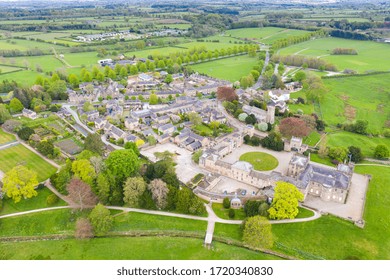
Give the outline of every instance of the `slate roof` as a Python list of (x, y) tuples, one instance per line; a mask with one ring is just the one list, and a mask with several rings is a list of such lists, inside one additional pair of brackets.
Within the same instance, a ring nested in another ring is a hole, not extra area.
[(299, 177), (299, 179), (305, 187), (312, 181), (319, 183), (328, 188), (335, 188), (348, 189), (349, 183), (350, 178), (346, 175), (340, 171), (315, 165), (309, 164)]

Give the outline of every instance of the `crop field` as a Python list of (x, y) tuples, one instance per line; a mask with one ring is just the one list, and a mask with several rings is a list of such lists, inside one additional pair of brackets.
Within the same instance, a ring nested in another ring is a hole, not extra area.
[(253, 67), (258, 62), (257, 58), (249, 57), (247, 54), (242, 56), (238, 56), (216, 60), (199, 64), (193, 65), (191, 67), (193, 70), (202, 73), (218, 78), (228, 80), (232, 82), (238, 81), (241, 77), (249, 74)]
[(0, 150), (0, 157), (1, 159), (0, 164), (0, 168), (4, 173), (7, 172), (17, 165), (21, 164), (34, 171), (37, 173), (37, 177), (39, 182), (43, 181), (50, 177), (54, 173), (56, 172), (56, 168), (47, 162), (39, 156), (26, 148), (20, 144), (6, 149)]
[(286, 38), (290, 36), (296, 36), (308, 33), (308, 31), (298, 30), (292, 29), (288, 29), (273, 27), (265, 27), (263, 28), (249, 28), (235, 29), (226, 31), (226, 35), (233, 37), (239, 38), (243, 38), (254, 39), (267, 44), (270, 44), (279, 39)]
[(65, 139), (67, 140), (60, 141), (55, 143), (55, 145), (65, 152), (71, 155), (74, 155), (81, 152), (82, 151), (82, 147), (81, 147), (72, 139)]
[[(390, 64), (385, 62), (390, 61), (390, 44), (381, 43), (366, 41), (350, 40), (338, 38), (321, 38), (319, 39), (313, 40), (290, 46), (279, 51), (280, 55), (289, 55), (296, 54), (314, 57), (319, 57), (335, 65), (339, 71), (343, 71), (345, 69), (352, 69), (362, 73), (373, 70), (390, 71)], [(336, 48), (350, 48), (355, 49), (358, 53), (358, 55), (331, 55), (332, 50)]]

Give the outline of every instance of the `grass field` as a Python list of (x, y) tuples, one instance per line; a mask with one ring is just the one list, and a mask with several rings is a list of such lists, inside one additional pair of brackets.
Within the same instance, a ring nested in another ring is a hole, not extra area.
[(14, 80), (18, 82), (18, 84), (26, 86), (30, 86), (33, 85), (36, 80), (36, 78), (39, 74), (35, 71), (28, 70), (25, 70), (16, 72), (11, 73), (7, 73), (2, 75), (0, 75), (0, 82), (4, 81), (2, 80), (7, 80), (11, 81)]
[[(390, 45), (388, 44), (368, 41), (350, 40), (338, 38), (329, 38), (322, 38), (308, 41), (298, 44), (296, 44), (280, 50), (279, 53), (283, 55), (289, 55), (299, 53), (301, 55), (315, 57), (319, 57), (335, 65), (339, 71), (343, 71), (345, 69), (352, 69), (362, 73), (366, 71), (373, 70), (390, 71), (390, 65), (385, 62), (390, 60)], [(358, 51), (358, 55), (331, 55), (332, 50), (336, 48), (352, 48)]]
[(7, 198), (3, 200), (3, 207), (0, 211), (0, 215), (4, 215), (13, 213), (17, 212), (21, 212), (31, 210), (48, 207), (63, 206), (67, 204), (63, 201), (59, 200), (56, 204), (48, 206), (46, 202), (47, 197), (52, 194), (53, 194), (49, 189), (45, 188), (38, 190), (38, 195), (35, 197), (26, 200), (22, 199), (20, 202), (16, 203), (13, 202), (12, 199)]
[(213, 243), (214, 247), (210, 250), (202, 246), (203, 240), (199, 239), (170, 237), (116, 237), (112, 238), (97, 238), (89, 240), (58, 240), (25, 242), (21, 243), (7, 242), (0, 243), (0, 250), (2, 259), (43, 259), (70, 260), (200, 260), (276, 260), (276, 257), (238, 247), (216, 242)]
[(4, 132), (0, 127), (0, 145), (2, 145), (6, 143), (14, 141), (16, 139), (14, 135)]
[(310, 134), (303, 139), (303, 143), (309, 145), (309, 146), (313, 146), (320, 140), (321, 136), (317, 131), (312, 131)]
[(278, 160), (273, 156), (269, 154), (261, 152), (249, 152), (240, 156), (239, 160), (248, 162), (252, 165), (255, 170), (262, 171), (267, 171), (275, 169), (278, 165)]
[(17, 67), (12, 67), (8, 66), (0, 65), (0, 74), (3, 74), (16, 71), (19, 70), (21, 69)]
[(231, 81), (232, 82), (238, 81), (241, 77), (249, 74), (249, 73), (256, 64), (258, 62), (257, 58), (250, 57), (246, 55), (238, 56), (212, 61), (194, 65), (191, 66), (192, 69), (197, 72), (206, 74), (210, 76)]
[[(355, 120), (368, 120), (368, 132), (374, 134), (381, 134), (390, 113), (390, 107), (388, 106), (390, 90), (390, 74), (379, 74), (379, 75), (348, 77), (348, 76), (336, 79), (325, 79), (324, 83), (328, 90), (321, 102), (321, 110), (324, 121), (329, 125), (335, 126), (339, 123), (351, 122)], [(307, 114), (314, 113), (314, 106), (310, 104), (301, 105), (291, 104), (292, 112), (301, 109)], [(304, 91), (291, 94), (292, 98), (296, 98), (300, 96), (305, 98)]]
[(291, 29), (287, 29), (274, 27), (264, 27), (262, 28), (250, 28), (234, 29), (226, 31), (226, 35), (233, 37), (239, 38), (243, 38), (254, 39), (267, 44), (272, 44), (274, 41), (292, 36), (298, 36), (309, 32), (307, 31)]
[(56, 168), (34, 153), (23, 146), (24, 145), (19, 144), (19, 145), (8, 148), (0, 151), (0, 157), (1, 159), (0, 164), (0, 168), (3, 172), (7, 172), (17, 165), (20, 164), (24, 165), (31, 170), (35, 171), (37, 174), (37, 178), (39, 182), (43, 181), (50, 177), (54, 173), (56, 172)]
[[(221, 203), (213, 203), (212, 206), (212, 208), (215, 213), (218, 217), (223, 219), (230, 220), (230, 218), (228, 215), (229, 209), (225, 209)], [(233, 219), (234, 220), (244, 220), (246, 217), (245, 213), (242, 207), (241, 209), (234, 209), (235, 215)]]
[(122, 214), (115, 217), (113, 231), (120, 231), (143, 230), (159, 230), (182, 231), (190, 231), (204, 233), (207, 227), (207, 222), (203, 221), (191, 220), (181, 218), (177, 218), (137, 213), (125, 213), (127, 214)]

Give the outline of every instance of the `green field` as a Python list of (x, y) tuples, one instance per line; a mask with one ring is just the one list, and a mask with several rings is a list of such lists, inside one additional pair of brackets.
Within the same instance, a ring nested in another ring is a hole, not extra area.
[(7, 80), (11, 81), (14, 80), (18, 82), (18, 84), (26, 86), (30, 86), (34, 84), (39, 73), (29, 70), (24, 70), (22, 71), (15, 72), (11, 73), (7, 73), (2, 75), (0, 75), (0, 82), (4, 81), (2, 80)]
[(3, 74), (13, 72), (20, 70), (20, 68), (16, 67), (15, 67), (0, 65), (0, 74)]
[[(9, 40), (0, 40), (0, 49), (5, 50), (11, 50), (16, 49), (21, 51), (25, 51), (31, 49), (37, 48), (41, 50), (46, 50), (50, 49), (56, 45), (42, 42), (37, 42), (33, 40), (12, 39)], [(59, 48), (59, 49), (63, 49), (66, 47), (58, 46), (57, 45), (56, 49)]]
[(257, 58), (250, 57), (246, 55), (242, 56), (238, 56), (216, 60), (199, 64), (193, 65), (191, 67), (194, 71), (218, 78), (228, 80), (232, 82), (238, 81), (241, 77), (249, 74), (252, 69), (257, 63)]
[(279, 259), (274, 256), (252, 251), (242, 248), (217, 242), (213, 242), (213, 249), (209, 250), (203, 246), (203, 240), (190, 238), (168, 237), (130, 237), (97, 238), (89, 240), (74, 240), (76, 239), (62, 240), (34, 241), (17, 243), (11, 242), (0, 242), (1, 259), (44, 259), (67, 260), (274, 260)]
[(267, 44), (272, 44), (274, 41), (292, 36), (297, 36), (308, 33), (308, 31), (291, 29), (287, 29), (274, 27), (264, 27), (262, 28), (250, 28), (234, 29), (226, 31), (226, 35), (233, 37), (239, 38), (243, 38), (254, 39)]
[(0, 150), (0, 157), (1, 159), (0, 164), (0, 168), (3, 172), (7, 172), (17, 165), (20, 164), (24, 165), (31, 170), (36, 171), (38, 181), (41, 182), (49, 178), (52, 174), (56, 172), (56, 168), (47, 162), (39, 156), (26, 148), (20, 144), (6, 149)]
[[(379, 74), (379, 75), (348, 77), (333, 79), (325, 79), (324, 83), (328, 90), (321, 102), (321, 111), (323, 118), (327, 125), (335, 126), (340, 123), (347, 123), (356, 120), (368, 120), (368, 132), (375, 135), (381, 134), (389, 118), (390, 111), (390, 107), (388, 106), (390, 90), (390, 74)], [(310, 104), (300, 105), (291, 104), (291, 110), (296, 112), (297, 109), (302, 109), (306, 115), (314, 112), (314, 107)], [(296, 98), (300, 96), (305, 98), (304, 91), (291, 94), (292, 98)]]
[(49, 207), (62, 206), (66, 205), (65, 201), (59, 200), (56, 204), (52, 205), (47, 205), (46, 201), (48, 196), (52, 194), (53, 194), (49, 189), (45, 188), (38, 190), (38, 195), (35, 197), (28, 199), (24, 200), (23, 198), (19, 203), (14, 203), (12, 199), (7, 198), (3, 200), (3, 207), (0, 211), (0, 216), (3, 215), (19, 212), (27, 211), (36, 209)]
[(6, 144), (6, 143), (15, 141), (15, 139), (16, 139), (14, 135), (4, 132), (0, 127), (0, 145)]
[[(368, 41), (350, 40), (338, 38), (332, 38), (322, 38), (308, 41), (290, 46), (279, 51), (280, 55), (287, 55), (296, 54), (314, 57), (319, 57), (335, 65), (339, 71), (343, 71), (345, 69), (352, 69), (361, 73), (372, 70), (390, 71), (390, 65), (385, 61), (390, 61), (390, 45), (388, 44)], [(336, 48), (352, 48), (358, 51), (358, 55), (331, 55), (332, 50)]]
[(239, 160), (248, 162), (252, 165), (255, 170), (262, 171), (267, 171), (275, 169), (278, 165), (279, 164), (277, 159), (273, 156), (269, 154), (261, 152), (249, 152), (240, 156)]

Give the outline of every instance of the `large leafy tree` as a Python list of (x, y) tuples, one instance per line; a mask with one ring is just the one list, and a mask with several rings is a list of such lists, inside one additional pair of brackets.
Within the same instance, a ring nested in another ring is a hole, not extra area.
[(6, 173), (3, 179), (3, 185), (2, 190), (8, 197), (12, 198), (15, 203), (19, 202), (22, 198), (27, 199), (37, 195), (35, 188), (38, 184), (37, 178), (37, 174), (33, 171), (30, 170), (23, 165), (16, 166)]
[(164, 209), (167, 205), (167, 199), (169, 190), (165, 182), (160, 179), (156, 179), (152, 181), (151, 181), (148, 187), (152, 195), (152, 197), (156, 205), (159, 209)]
[(94, 167), (93, 167), (89, 161), (85, 159), (80, 159), (82, 160), (77, 160), (72, 163), (72, 170), (74, 174), (75, 177), (80, 179), (90, 185), (92, 185), (95, 177), (96, 175)]
[(11, 118), (11, 116), (8, 110), (4, 104), (0, 104), (0, 125), (4, 123), (7, 120)]
[(24, 107), (20, 100), (16, 98), (12, 98), (10, 102), (9, 108), (10, 108), (11, 113), (15, 113), (20, 112), (22, 111)]
[(104, 148), (104, 144), (98, 134), (88, 134), (84, 142), (84, 148), (100, 155), (104, 154), (103, 153)]
[(30, 137), (33, 133), (34, 135), (34, 130), (32, 128), (28, 127), (24, 127), (20, 129), (17, 133), (18, 135), (21, 139), (26, 141), (29, 140)]
[(110, 216), (110, 211), (100, 204), (98, 204), (91, 212), (89, 216), (90, 221), (93, 227), (95, 235), (98, 236), (102, 236), (106, 234), (112, 227), (113, 223), (113, 219), (111, 215)]
[(279, 220), (282, 219), (294, 219), (297, 215), (299, 211), (298, 209), (299, 201), (303, 201), (304, 195), (292, 184), (285, 182), (280, 181), (276, 183), (275, 192), (272, 204), (269, 210), (268, 210), (270, 218)]
[(69, 199), (75, 203), (74, 207), (78, 207), (82, 210), (83, 208), (96, 205), (97, 201), (97, 197), (96, 196), (92, 191), (90, 186), (84, 182), (79, 179), (75, 178), (73, 178), (69, 183), (67, 187), (68, 195)]
[(294, 136), (299, 137), (303, 137), (307, 136), (310, 132), (310, 129), (305, 122), (305, 121), (299, 118), (291, 117), (283, 119), (280, 123), (279, 128), (279, 129), (283, 136), (288, 137)]
[(376, 146), (374, 153), (374, 157), (378, 159), (385, 159), (389, 157), (389, 150), (386, 145), (381, 144)]
[(106, 161), (106, 165), (107, 167), (115, 177), (116, 182), (120, 185), (123, 185), (123, 183), (127, 177), (134, 176), (138, 170), (140, 165), (139, 160), (137, 156), (133, 150), (117, 150), (112, 152), (111, 152)]
[(139, 202), (142, 195), (145, 192), (146, 188), (146, 184), (143, 178), (141, 177), (129, 177), (126, 181), (124, 185), (124, 203), (130, 207), (134, 207), (136, 208), (140, 206)]
[(272, 247), (274, 242), (274, 238), (272, 232), (271, 225), (267, 218), (259, 216), (255, 216), (250, 218), (245, 222), (243, 234), (243, 239), (244, 243), (252, 247), (268, 249)]

